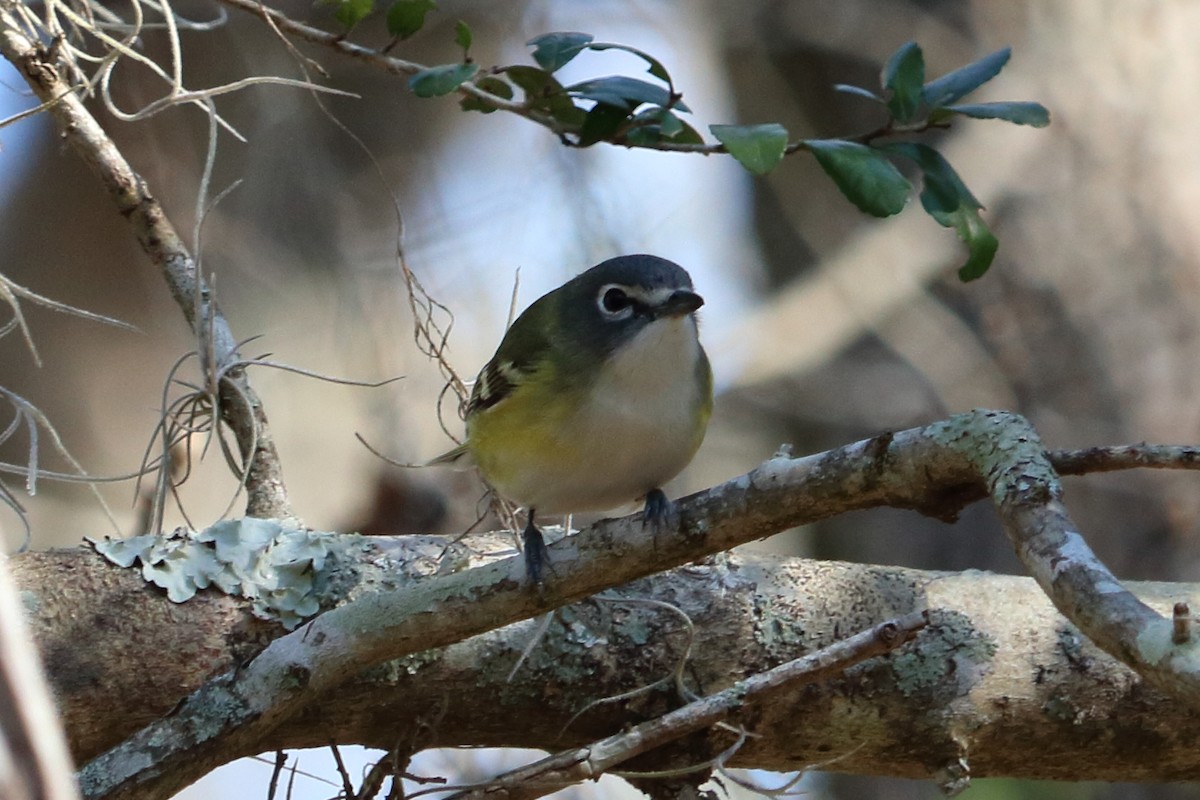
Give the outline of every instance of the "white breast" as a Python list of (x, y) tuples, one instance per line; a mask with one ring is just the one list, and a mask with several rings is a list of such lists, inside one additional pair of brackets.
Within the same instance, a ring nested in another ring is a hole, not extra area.
[(696, 448), (695, 419), (705, 391), (696, 381), (696, 367), (701, 351), (692, 316), (661, 318), (648, 325), (609, 359), (595, 382), (589, 399), (569, 423), (570, 438), (578, 446), (578, 468), (545, 475), (528, 504), (547, 514), (607, 510), (631, 502), (675, 477), (689, 462)]

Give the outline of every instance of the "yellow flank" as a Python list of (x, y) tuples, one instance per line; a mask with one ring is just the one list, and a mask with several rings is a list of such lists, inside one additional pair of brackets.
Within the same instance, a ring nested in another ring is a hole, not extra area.
[(502, 495), (520, 502), (525, 499), (521, 480), (531, 472), (540, 475), (561, 469), (570, 470), (579, 463), (578, 444), (571, 439), (567, 423), (574, 407), (565, 394), (555, 391), (555, 381), (544, 372), (515, 387), (510, 395), (499, 403), (469, 418), (467, 446), (475, 463), (487, 481)]

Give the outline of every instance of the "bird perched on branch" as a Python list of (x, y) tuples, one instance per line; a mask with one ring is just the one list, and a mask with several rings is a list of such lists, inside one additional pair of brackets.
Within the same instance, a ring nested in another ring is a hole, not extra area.
[(479, 374), (466, 409), (466, 442), (429, 463), (473, 463), (493, 490), (528, 510), (523, 537), (527, 576), (540, 586), (547, 550), (534, 516), (609, 510), (644, 498), (644, 523), (657, 526), (669, 519), (673, 506), (660, 488), (688, 464), (702, 442), (712, 408), (712, 372), (699, 340), (695, 312), (704, 302), (683, 267), (651, 255), (628, 255), (604, 261), (536, 300), (511, 325), (494, 355)]

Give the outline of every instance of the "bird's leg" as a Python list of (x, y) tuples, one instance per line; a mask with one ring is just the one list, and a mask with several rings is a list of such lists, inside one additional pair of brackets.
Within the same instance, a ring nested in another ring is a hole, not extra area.
[(659, 487), (651, 490), (646, 494), (643, 515), (643, 524), (652, 524), (657, 528), (668, 521), (673, 511), (673, 504)]
[(655, 488), (646, 493), (643, 514), (643, 527), (650, 526), (652, 531), (653, 543), (656, 549), (657, 537), (659, 530), (670, 525), (674, 520), (676, 513), (675, 505), (660, 488)]
[(523, 547), (526, 569), (526, 575), (532, 584), (539, 587), (543, 585), (543, 568), (549, 561), (547, 548), (541, 532), (534, 523), (535, 509), (531, 508), (528, 510), (527, 523), (523, 532)]

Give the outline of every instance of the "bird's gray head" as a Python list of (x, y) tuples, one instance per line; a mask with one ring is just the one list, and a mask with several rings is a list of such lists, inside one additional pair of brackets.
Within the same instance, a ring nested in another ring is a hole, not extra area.
[(671, 261), (651, 255), (640, 254), (616, 257), (596, 265), (565, 284), (561, 289), (570, 299), (559, 307), (565, 312), (564, 327), (588, 349), (610, 351), (656, 320), (690, 315), (703, 305), (703, 299), (693, 291), (693, 283), (687, 271)]

